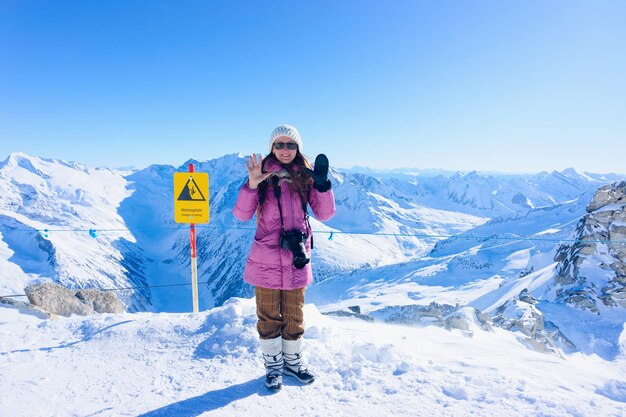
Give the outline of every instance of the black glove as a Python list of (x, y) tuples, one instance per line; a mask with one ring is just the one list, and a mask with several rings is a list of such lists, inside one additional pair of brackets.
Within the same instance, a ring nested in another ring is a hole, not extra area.
[(311, 177), (314, 181), (313, 186), (316, 190), (320, 192), (324, 192), (328, 191), (331, 187), (331, 183), (328, 179), (328, 175), (329, 163), (328, 159), (325, 154), (320, 154), (315, 158), (314, 170), (312, 170), (305, 168), (306, 171)]

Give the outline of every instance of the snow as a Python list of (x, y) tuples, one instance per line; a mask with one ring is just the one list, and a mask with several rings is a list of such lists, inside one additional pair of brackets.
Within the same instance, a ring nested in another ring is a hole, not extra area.
[(536, 236), (540, 236), (548, 234), (553, 234), (558, 233), (562, 230), (561, 229), (551, 228), (546, 230), (545, 230), (536, 234)]
[[(430, 276), (433, 286), (448, 288), (501, 274), (516, 275), (521, 261), (502, 272), (503, 260), (513, 252), (527, 249), (528, 245), (515, 242), (498, 243), (500, 250), (488, 240), (467, 241), (468, 235), (503, 236), (530, 236), (550, 229), (561, 230), (549, 237), (556, 239), (567, 236), (570, 229), (563, 227), (582, 215), (587, 201), (527, 212), (529, 207), (516, 197), (518, 193), (538, 204), (551, 204), (555, 201), (569, 201), (597, 187), (597, 180), (567, 178), (559, 172), (535, 178), (536, 185), (523, 176), (492, 176), (473, 172), (447, 178), (439, 175), (420, 178), (376, 178), (369, 175), (331, 171), (337, 206), (337, 216), (324, 224), (312, 219), (311, 224), (316, 232), (312, 263), (316, 282), (382, 267), (375, 278), (398, 282), (398, 276), (408, 277), (411, 272), (395, 266), (414, 261), (413, 279)], [(0, 190), (5, 197), (0, 203), (0, 226), (5, 247), (0, 265), (8, 273), (0, 278), (0, 293), (14, 293), (21, 285), (45, 278), (73, 287), (139, 287), (189, 283), (188, 233), (172, 220), (172, 174), (186, 168), (155, 164), (140, 171), (129, 172), (91, 168), (79, 163), (43, 159), (15, 152), (0, 165)], [(249, 296), (253, 293), (240, 279), (255, 225), (235, 221), (231, 212), (239, 187), (246, 174), (243, 155), (231, 154), (213, 160), (195, 163), (197, 171), (210, 173), (211, 205), (211, 224), (206, 228), (198, 228), (199, 272), (209, 283), (199, 288), (200, 307), (205, 309), (217, 305), (232, 296)], [(123, 302), (132, 311), (185, 311), (189, 298), (189, 289), (182, 286), (120, 292)], [(536, 265), (534, 248), (528, 267), (543, 267), (543, 261)], [(445, 243), (434, 256), (429, 252), (440, 243)], [(552, 249), (544, 245), (536, 249), (545, 254)], [(88, 229), (96, 229), (97, 239), (88, 236)], [(50, 229), (48, 236), (38, 235), (37, 230)], [(478, 248), (476, 253), (468, 252), (468, 244)], [(510, 218), (491, 218), (504, 213)], [(26, 231), (6, 232), (11, 227)], [(458, 240), (444, 239), (448, 236), (459, 236)], [(475, 265), (478, 269), (464, 273)]]
[[(55, 280), (71, 287), (82, 286), (103, 287), (130, 286), (121, 262), (122, 256), (115, 243), (118, 239), (135, 240), (116, 210), (121, 202), (131, 194), (127, 188), (128, 182), (122, 177), (123, 173), (107, 169), (90, 168), (81, 164), (31, 157), (22, 153), (13, 153), (0, 167), (0, 190), (7, 198), (0, 200), (0, 223), (2, 227), (0, 249), (0, 271), (7, 271), (0, 280), (0, 295), (11, 293), (22, 293), (25, 284), (43, 280)], [(97, 240), (90, 236), (88, 230), (95, 227), (101, 229), (123, 229), (115, 232), (97, 233)], [(45, 229), (50, 231), (45, 235), (37, 231)]]
[[(570, 242), (599, 181), (571, 170), (527, 177), (496, 177), (473, 172), (465, 175), (382, 178), (331, 170), (338, 215), (324, 224), (312, 218), (315, 240), (312, 261), (316, 283), (307, 289), (306, 336), (308, 362), (319, 378), (313, 386), (301, 387), (288, 379), (283, 391), (272, 396), (263, 388), (253, 299), (230, 297), (252, 295), (240, 278), (255, 226), (236, 221), (230, 212), (246, 171), (240, 154), (203, 162), (194, 161), (197, 171), (211, 173), (211, 224), (198, 229), (200, 280), (210, 283), (199, 287), (201, 309), (222, 305), (195, 315), (187, 314), (192, 300), (188, 286), (156, 288), (154, 286), (189, 282), (189, 240), (186, 228), (173, 223), (171, 177), (179, 168), (157, 164), (140, 171), (127, 172), (90, 168), (78, 163), (42, 159), (15, 152), (0, 167), (0, 295), (22, 293), (26, 284), (50, 279), (71, 287), (141, 287), (136, 290), (117, 292), (132, 313), (44, 320), (0, 305), (0, 415), (92, 415), (258, 415), (342, 416), (431, 415), (624, 415), (626, 398), (624, 308), (601, 308), (600, 316), (557, 301), (554, 263), (560, 240)], [(475, 319), (475, 307), (490, 314), (526, 289), (540, 302), (532, 306), (512, 302), (517, 317), (538, 310), (549, 326), (555, 325), (574, 343), (576, 352), (558, 352), (562, 357), (534, 352), (517, 334), (499, 329), (486, 333), (474, 322), (471, 332), (447, 331), (437, 327), (403, 327), (321, 314), (360, 306), (361, 312), (382, 319), (381, 309), (436, 303), (461, 307), (455, 314)], [(578, 266), (590, 285), (601, 289), (612, 275), (608, 246), (601, 245)], [(97, 229), (96, 240), (86, 230)]]
[(484, 313), (488, 313), (492, 312), (507, 301), (515, 297), (524, 289), (528, 289), (532, 296), (542, 295), (547, 291), (554, 275), (554, 269), (557, 263), (553, 263), (545, 268), (514, 281), (488, 293), (468, 304), (477, 308)]
[(623, 381), (613, 380), (608, 380), (603, 387), (597, 389), (596, 392), (597, 393), (615, 401), (626, 403), (626, 385)]
[(34, 280), (34, 277), (30, 274), (25, 273), (22, 268), (15, 263), (10, 261), (16, 253), (9, 248), (2, 233), (0, 231), (0, 276), (5, 277), (12, 277), (11, 281), (4, 284), (2, 288), (3, 293), (1, 295), (7, 295), (20, 294), (23, 292), (23, 288), (30, 282)]
[(602, 313), (601, 319), (594, 313), (574, 308), (570, 305), (547, 301), (542, 301), (537, 304), (538, 309), (557, 326), (566, 332), (567, 337), (575, 344), (578, 352), (588, 355), (596, 355), (607, 360), (612, 360), (624, 355), (625, 347), (620, 338), (625, 338), (624, 328), (625, 324), (623, 310), (614, 310), (606, 309)]
[(313, 304), (305, 304), (305, 358), (318, 378), (311, 386), (302, 386), (287, 376), (282, 392), (270, 393), (263, 386), (263, 372), (255, 327), (256, 321), (254, 299), (233, 299), (218, 307), (198, 314), (176, 313), (143, 313), (64, 318), (45, 320), (19, 313), (17, 309), (0, 307), (0, 411), (9, 416), (247, 416), (264, 414), (282, 416), (449, 416), (472, 415), (620, 416), (626, 414), (626, 362), (623, 355), (609, 362), (597, 356), (578, 353), (561, 358), (528, 350), (511, 333), (498, 329), (493, 332), (478, 331), (468, 338), (459, 331), (447, 331), (437, 327), (407, 327), (321, 315)]
[(508, 271), (516, 269), (521, 269), (525, 267), (528, 263), (530, 259), (531, 255), (531, 248), (527, 248), (529, 249), (524, 249), (513, 253), (504, 259), (510, 262), (502, 268), (502, 271)]

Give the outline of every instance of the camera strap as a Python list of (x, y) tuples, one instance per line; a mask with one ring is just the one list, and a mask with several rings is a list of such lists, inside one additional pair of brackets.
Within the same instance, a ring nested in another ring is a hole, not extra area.
[[(277, 176), (272, 176), (271, 181), (273, 188), (274, 194), (277, 200), (281, 222), (281, 232), (283, 233), (285, 232), (283, 215), (282, 212), (281, 195), (281, 191), (279, 183), (279, 180)], [(308, 211), (306, 202), (302, 202), (302, 207), (304, 215), (304, 219), (306, 224), (307, 229), (307, 233), (311, 238), (311, 249), (313, 249), (313, 237), (312, 230), (310, 225)]]
[(279, 184), (279, 180), (277, 176), (272, 176), (271, 178), (274, 194), (277, 200), (279, 211), (281, 222), (281, 232), (283, 233), (285, 232), (284, 225), (284, 221), (282, 211), (282, 207), (280, 199), (281, 197), (281, 190)]

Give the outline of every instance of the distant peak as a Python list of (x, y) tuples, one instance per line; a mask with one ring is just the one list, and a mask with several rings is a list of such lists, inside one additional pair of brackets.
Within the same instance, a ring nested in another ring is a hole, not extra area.
[(14, 168), (26, 164), (31, 164), (32, 166), (32, 161), (39, 159), (29, 155), (23, 152), (12, 152), (0, 165), (0, 168), (5, 166)]
[(584, 175), (578, 172), (575, 168), (570, 167), (561, 171), (560, 174), (568, 177), (575, 178), (581, 177), (584, 176)]
[(573, 167), (569, 167), (562, 171), (561, 170), (561, 174), (567, 177), (572, 178), (581, 178), (586, 180), (593, 181), (593, 178), (584, 173), (582, 173), (578, 171), (574, 168)]
[(22, 159), (31, 159), (35, 158), (23, 152), (19, 151), (16, 152), (14, 152), (10, 153), (8, 157), (5, 161), (11, 160), (16, 161)]
[(186, 168), (190, 165), (189, 164), (199, 165), (200, 163), (201, 162), (195, 159), (188, 159), (188, 160), (184, 162), (181, 166), (181, 168)]
[(20, 168), (30, 172), (36, 175), (45, 179), (49, 179), (51, 177), (40, 170), (43, 164), (43, 160), (40, 158), (31, 156), (22, 152), (15, 152), (10, 154), (8, 158), (0, 165), (0, 168), (7, 168), (13, 170)]
[(471, 179), (474, 178), (483, 178), (484, 176), (483, 174), (478, 171), (474, 170), (466, 174), (466, 177)]
[(55, 165), (68, 167), (72, 169), (88, 173), (90, 168), (81, 163), (72, 161), (67, 162), (67, 161), (56, 159), (51, 159), (34, 156), (29, 155), (23, 152), (12, 152), (7, 159), (0, 164), (0, 168), (9, 168), (14, 169), (19, 167), (31, 172), (44, 178), (48, 178), (48, 175), (43, 172), (49, 172), (51, 166)]
[(470, 178), (470, 179), (481, 175), (476, 171), (464, 172), (466, 171), (456, 171), (452, 177), (452, 178), (457, 179), (465, 179)]

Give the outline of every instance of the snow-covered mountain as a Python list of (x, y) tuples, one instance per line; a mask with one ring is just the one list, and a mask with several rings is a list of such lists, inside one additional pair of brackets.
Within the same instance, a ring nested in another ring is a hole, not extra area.
[[(131, 274), (124, 264), (129, 262), (128, 250), (137, 251), (133, 232), (127, 230), (125, 220), (118, 211), (120, 204), (132, 194), (125, 177), (128, 173), (105, 169), (94, 169), (80, 164), (54, 160), (46, 160), (15, 152), (0, 164), (0, 191), (3, 197), (0, 201), (0, 271), (2, 275), (0, 286), (2, 294), (20, 294), (27, 283), (44, 278), (50, 279), (70, 287), (117, 287), (142, 286), (146, 284), (140, 275)], [(150, 298), (141, 290), (120, 294), (130, 310), (142, 310), (150, 307)], [(87, 231), (94, 228), (116, 230), (110, 233), (101, 233), (94, 239)], [(137, 262), (142, 262), (138, 255)]]
[(496, 325), (518, 332), (521, 339), (531, 347), (544, 351), (580, 351), (611, 359), (619, 354), (619, 339), (626, 321), (625, 255), (626, 181), (601, 187), (592, 197), (586, 194), (575, 200), (510, 216), (495, 218), (480, 226), (437, 243), (429, 254), (418, 260), (343, 274), (313, 286), (308, 293), (309, 298), (324, 312), (344, 312), (349, 309), (386, 321), (419, 324), (425, 318), (443, 324), (444, 317), (466, 306), (473, 307)]
[[(230, 213), (246, 174), (243, 156), (234, 154), (208, 161), (189, 161), (180, 167), (156, 165), (134, 172), (92, 168), (76, 163), (43, 159), (15, 152), (0, 165), (0, 189), (5, 197), (0, 204), (0, 289), (2, 293), (19, 293), (27, 283), (48, 278), (70, 287), (135, 288), (117, 292), (131, 311), (188, 311), (191, 291), (185, 286), (173, 287), (168, 285), (189, 283), (188, 227), (173, 222), (173, 172), (186, 171), (188, 162), (194, 162), (196, 171), (210, 173), (211, 223), (198, 228), (200, 290), (201, 308), (219, 305), (231, 296), (251, 296), (253, 290), (240, 279), (255, 224), (238, 222)], [(606, 180), (568, 170), (563, 172), (543, 173), (533, 177), (483, 175), (478, 172), (404, 180), (394, 178), (380, 179), (369, 175), (335, 171), (331, 172), (337, 204), (337, 216), (325, 224), (312, 220), (316, 248), (313, 254), (314, 275), (317, 281), (376, 267), (407, 268), (407, 262), (422, 262), (435, 245), (446, 237), (466, 233), (496, 233), (502, 230), (488, 231), (493, 222), (517, 224), (534, 207), (539, 207), (532, 216), (540, 217), (557, 207), (569, 207), (573, 218), (584, 209), (571, 201), (582, 201)], [(517, 233), (527, 236), (530, 231), (521, 226)], [(88, 233), (89, 228), (95, 231), (95, 238)]]

